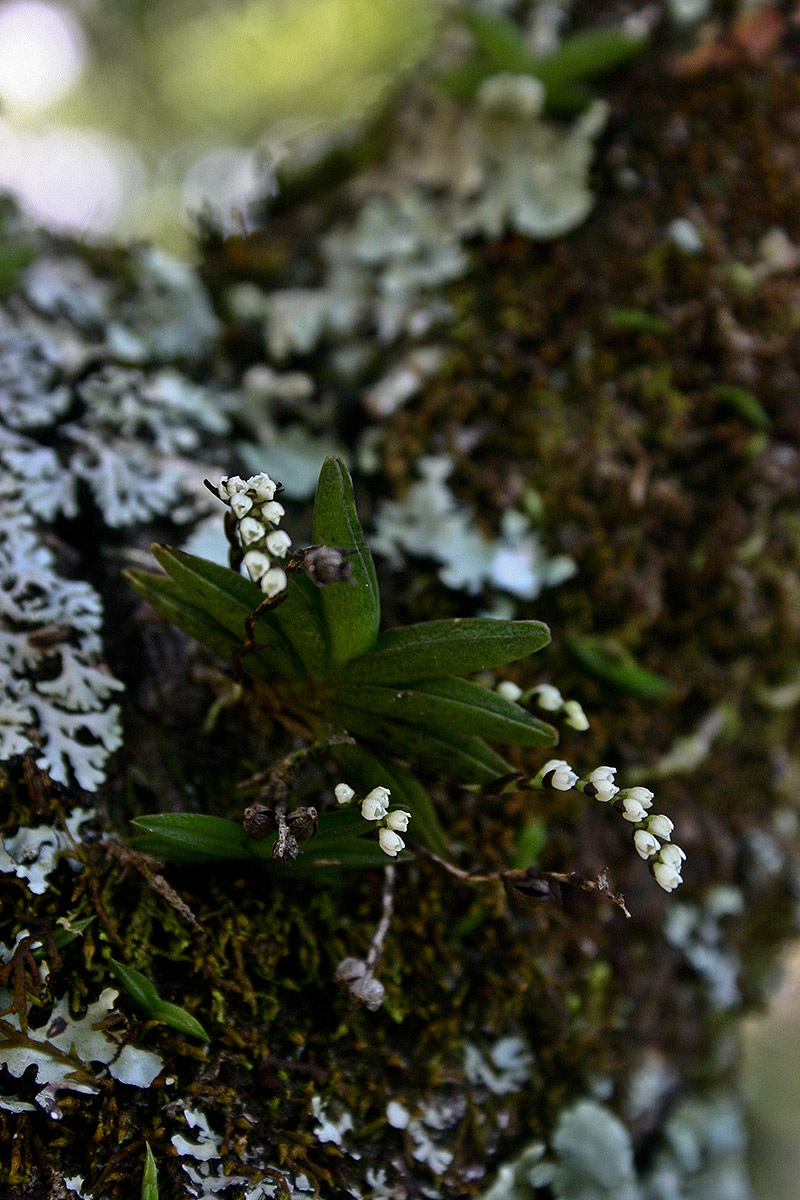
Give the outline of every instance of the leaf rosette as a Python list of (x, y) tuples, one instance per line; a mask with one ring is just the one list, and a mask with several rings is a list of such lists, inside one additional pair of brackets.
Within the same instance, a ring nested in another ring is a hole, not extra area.
[[(236, 571), (160, 544), (152, 552), (164, 573), (128, 572), (134, 588), (165, 618), (256, 681), (266, 683), (287, 713), (302, 720), (312, 737), (325, 738), (333, 729), (349, 734), (355, 743), (330, 746), (329, 754), (354, 785), (367, 789), (380, 785), (390, 786), (394, 801), (413, 813), (416, 836), (439, 853), (445, 849), (444, 836), (426, 789), (416, 780), (416, 769), (466, 786), (487, 786), (513, 770), (495, 746), (550, 747), (558, 740), (555, 729), (516, 703), (465, 677), (506, 665), (538, 651), (550, 641), (548, 626), (536, 620), (509, 621), (486, 618), (453, 618), (380, 631), (380, 598), (374, 563), (358, 518), (349, 471), (340, 459), (330, 457), (323, 465), (317, 486), (313, 523), (314, 542), (347, 552), (350, 579), (318, 588), (305, 574), (293, 573), (280, 603), (261, 613), (255, 626), (256, 649), (243, 655), (247, 620), (264, 600), (258, 586)], [(182, 860), (270, 858), (272, 838), (256, 844), (234, 823), (188, 813), (138, 818), (146, 850)], [(382, 860), (377, 843), (358, 836), (366, 831), (357, 811), (322, 813), (318, 831), (291, 870), (327, 865), (377, 866)]]

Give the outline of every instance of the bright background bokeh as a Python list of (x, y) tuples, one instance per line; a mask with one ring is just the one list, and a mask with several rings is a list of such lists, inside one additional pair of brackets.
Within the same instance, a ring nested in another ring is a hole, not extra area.
[(177, 248), (188, 243), (187, 215), (207, 205), (224, 217), (245, 210), (247, 199), (268, 186), (272, 170), (288, 145), (321, 136), (370, 112), (430, 45), (437, 12), (436, 0), (241, 0), (224, 2), (176, 0), (0, 0), (0, 190), (11, 191), (30, 215), (47, 227), (79, 234), (151, 237)]

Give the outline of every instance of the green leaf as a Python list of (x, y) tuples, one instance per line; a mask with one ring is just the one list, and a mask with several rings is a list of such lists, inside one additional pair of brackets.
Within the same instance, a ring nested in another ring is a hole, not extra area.
[(419, 726), (341, 705), (339, 711), (343, 726), (377, 750), (410, 762), (414, 762), (438, 775), (462, 784), (486, 784), (512, 771), (510, 765), (480, 738), (456, 733), (429, 732)]
[(255, 843), (238, 823), (205, 814), (185, 813), (148, 814), (134, 819), (132, 824), (143, 833), (136, 840), (137, 847), (173, 862), (196, 862), (252, 859), (256, 857), (255, 847), (265, 843)]
[(109, 959), (112, 972), (136, 1005), (151, 1019), (161, 1022), (178, 1031), (208, 1041), (208, 1036), (200, 1023), (188, 1012), (179, 1005), (162, 1000), (154, 984), (142, 973), (113, 959)]
[(218, 861), (260, 861), (262, 865), (290, 877), (319, 866), (365, 867), (386, 866), (386, 858), (377, 843), (364, 839), (371, 829), (358, 810), (328, 812), (321, 815), (319, 832), (303, 844), (303, 854), (294, 861), (275, 862), (272, 857), (273, 835), (259, 842), (253, 841), (236, 822), (201, 814), (153, 814), (137, 818), (132, 823), (143, 833), (135, 839), (137, 847), (171, 862), (183, 864)]
[(594, 638), (573, 636), (564, 640), (568, 650), (587, 671), (601, 680), (644, 699), (656, 701), (664, 699), (673, 692), (673, 687), (667, 679), (638, 665), (629, 654), (617, 645)]
[(149, 1142), (145, 1142), (145, 1159), (142, 1179), (141, 1194), (141, 1200), (159, 1200), (159, 1189), (157, 1175), (157, 1166)]
[(558, 49), (546, 57), (535, 61), (530, 70), (545, 84), (548, 90), (575, 81), (581, 81), (612, 70), (642, 53), (648, 44), (647, 38), (630, 34), (614, 28), (595, 28), (576, 33), (565, 40)]
[(342, 681), (382, 684), (400, 684), (475, 673), (480, 670), (491, 669), (522, 658), (540, 649), (550, 641), (550, 634), (546, 625), (537, 621), (504, 621), (487, 618), (457, 618), (428, 622), (385, 631), (379, 635), (374, 650), (349, 664), (341, 673)]
[(474, 734), (486, 740), (538, 748), (555, 744), (558, 739), (557, 731), (522, 708), (476, 683), (457, 678), (451, 678), (419, 683), (404, 689), (365, 685), (340, 690), (339, 696), (342, 702), (367, 712), (390, 716), (444, 734)]
[(380, 621), (380, 598), (374, 564), (357, 515), (350, 476), (346, 466), (340, 458), (328, 457), (321, 470), (316, 493), (313, 526), (314, 543), (352, 551), (350, 560), (352, 565), (351, 583), (331, 583), (321, 590), (322, 606), (329, 635), (331, 655), (334, 665), (339, 665), (365, 652), (375, 643)]
[(230, 661), (239, 643), (232, 634), (200, 608), (187, 602), (180, 589), (169, 577), (146, 572), (127, 571), (127, 578), (136, 591), (153, 606), (161, 616), (210, 649), (220, 657)]
[(508, 18), (472, 9), (462, 11), (462, 19), (474, 38), (476, 45), (496, 71), (505, 71), (515, 73), (530, 73), (535, 60), (528, 49), (517, 27)]
[(754, 394), (748, 390), (737, 385), (721, 383), (713, 386), (711, 390), (713, 395), (718, 401), (727, 405), (734, 409), (738, 415), (756, 429), (765, 430), (770, 428), (771, 420), (768, 414)]
[(606, 310), (606, 319), (611, 326), (618, 329), (654, 334), (664, 334), (670, 332), (670, 324), (663, 318), (635, 308), (612, 307)]
[[(156, 544), (151, 547), (155, 559), (175, 584), (174, 595), (194, 607), (198, 607), (225, 629), (234, 634), (239, 645), (245, 641), (245, 621), (263, 600), (263, 595), (255, 584), (231, 569), (169, 547)], [(301, 674), (303, 661), (287, 638), (273, 611), (260, 617), (255, 629), (257, 643), (264, 648), (245, 658), (242, 665), (252, 673), (290, 676)], [(255, 665), (254, 658), (269, 662), (268, 672)]]
[[(283, 601), (273, 609), (270, 615), (275, 625), (292, 648), (307, 674), (313, 678), (320, 678), (328, 673), (330, 658), (324, 620), (316, 587), (304, 576), (295, 576), (290, 579)], [(269, 659), (269, 649), (261, 653), (265, 658)], [(262, 641), (258, 625), (256, 631), (258, 640)], [(334, 584), (330, 587), (344, 586)]]
[(389, 787), (392, 797), (392, 806), (398, 806), (412, 813), (411, 831), (414, 837), (440, 856), (445, 856), (448, 852), (444, 833), (433, 805), (427, 792), (406, 768), (397, 763), (387, 763), (362, 746), (345, 744), (330, 747), (329, 756), (339, 764), (343, 772), (343, 781), (349, 783), (363, 796), (377, 786)]

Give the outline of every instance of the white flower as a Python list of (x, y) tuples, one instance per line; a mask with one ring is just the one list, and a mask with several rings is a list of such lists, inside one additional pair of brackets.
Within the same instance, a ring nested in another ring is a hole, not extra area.
[(283, 530), (277, 529), (268, 534), (266, 540), (266, 546), (270, 553), (276, 557), (281, 558), (285, 557), (291, 545), (291, 539), (288, 533)]
[(253, 491), (257, 499), (261, 501), (273, 501), (277, 486), (266, 473), (260, 473), (248, 479), (247, 484), (248, 488)]
[(497, 686), (495, 690), (498, 695), (511, 702), (515, 702), (519, 700), (523, 694), (522, 690), (515, 682), (508, 680), (503, 680)]
[(352, 800), (355, 794), (354, 790), (348, 785), (344, 783), (340, 783), (334, 788), (334, 793), (338, 804), (342, 805), (347, 804)]
[(285, 590), (288, 584), (288, 577), (281, 567), (271, 567), (262, 577), (260, 581), (260, 586), (262, 591), (267, 598), (272, 598)]
[(634, 844), (637, 852), (641, 858), (646, 859), (651, 857), (660, 850), (660, 843), (656, 837), (644, 830), (637, 830), (634, 834)]
[(654, 797), (654, 793), (645, 787), (639, 786), (635, 786), (619, 793), (618, 799), (624, 803), (626, 799), (636, 800), (645, 809), (649, 809), (652, 805)]
[(232, 496), (230, 502), (230, 507), (237, 519), (241, 520), (253, 508), (253, 501), (247, 494), (237, 493)]
[(220, 487), (224, 486), (229, 498), (236, 494), (247, 490), (247, 483), (238, 476), (233, 476), (222, 479)]
[(653, 864), (653, 872), (657, 882), (665, 891), (670, 892), (674, 890), (679, 884), (683, 882), (680, 873), (672, 866), (658, 859)]
[(586, 781), (596, 786), (601, 783), (606, 782), (613, 784), (617, 768), (606, 766), (600, 766), (592, 771), (586, 778)]
[(398, 833), (407, 831), (409, 821), (412, 814), (404, 810), (395, 810), (387, 815), (385, 822), (385, 827)]
[(532, 690), (532, 697), (536, 697), (537, 706), (546, 711), (556, 712), (561, 709), (564, 703), (563, 698), (559, 690), (555, 686), (548, 684), (542, 684)]
[(250, 577), (254, 582), (258, 582), (271, 568), (271, 560), (267, 554), (259, 550), (250, 550), (244, 556), (244, 565)]
[(254, 518), (246, 515), (241, 521), (238, 528), (240, 537), (243, 545), (247, 546), (259, 540), (266, 532), (264, 527), (259, 521)]
[(671, 843), (662, 847), (659, 855), (660, 861), (678, 871), (680, 871), (682, 862), (686, 859), (686, 855), (682, 848), (675, 844)]
[(633, 823), (637, 823), (643, 820), (646, 816), (646, 810), (642, 804), (637, 800), (630, 797), (626, 796), (622, 803), (623, 805), (622, 814), (623, 818)]
[(674, 828), (674, 822), (669, 818), (662, 814), (657, 814), (650, 816), (647, 820), (647, 827), (648, 831), (665, 841), (669, 841)]
[(384, 786), (376, 786), (367, 794), (366, 799), (379, 801), (388, 807), (389, 799), (392, 791)]
[(620, 791), (614, 784), (614, 777), (616, 773), (616, 768), (605, 766), (601, 766), (592, 771), (588, 776), (581, 780), (584, 790), (600, 802), (607, 803)]
[(379, 831), (379, 843), (382, 850), (389, 856), (394, 857), (404, 848), (405, 844), (403, 840), (397, 833), (390, 829), (382, 827)]
[(565, 760), (549, 760), (535, 778), (538, 784), (564, 791), (570, 790), (578, 780), (578, 776)]
[(589, 722), (580, 703), (575, 700), (568, 700), (563, 703), (564, 722), (566, 725), (578, 731), (586, 731), (589, 727)]
[(374, 798), (371, 794), (362, 801), (361, 808), (361, 813), (364, 818), (369, 821), (375, 821), (382, 820), (387, 815), (388, 805), (388, 800), (384, 800), (379, 798)]
[(273, 525), (278, 525), (285, 514), (285, 508), (278, 502), (273, 500), (265, 503), (261, 507), (261, 513), (262, 519)]

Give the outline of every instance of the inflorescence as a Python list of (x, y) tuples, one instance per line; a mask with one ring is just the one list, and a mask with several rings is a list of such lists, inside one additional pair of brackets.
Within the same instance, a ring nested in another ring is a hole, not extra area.
[(532, 786), (567, 791), (575, 788), (602, 803), (613, 803), (614, 808), (623, 818), (634, 826), (633, 840), (636, 851), (642, 859), (648, 861), (657, 883), (667, 892), (671, 892), (682, 882), (681, 869), (686, 856), (684, 851), (670, 840), (675, 824), (664, 814), (649, 814), (655, 794), (642, 785), (620, 790), (614, 782), (616, 768), (607, 766), (598, 767), (584, 777), (579, 777), (565, 760), (552, 759), (547, 762), (530, 782)]
[[(389, 811), (390, 790), (382, 785), (374, 788), (359, 802), (362, 816), (368, 821), (381, 823), (377, 826), (380, 847), (389, 857), (396, 857), (405, 847), (405, 843), (399, 835), (407, 830), (411, 814), (407, 811), (400, 809)], [(345, 783), (339, 783), (334, 790), (338, 805), (349, 805), (355, 798), (355, 791)]]
[(263, 472), (244, 480), (237, 476), (223, 478), (219, 484), (210, 488), (229, 508), (231, 516), (230, 523), (241, 547), (244, 565), (251, 580), (257, 584), (266, 598), (275, 598), (287, 588), (288, 576), (284, 566), (291, 547), (291, 539), (288, 533), (278, 527), (285, 513), (284, 507), (275, 498), (281, 487)]

